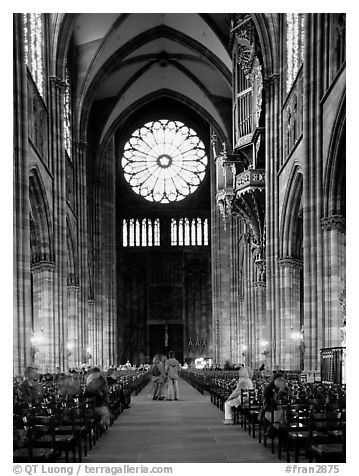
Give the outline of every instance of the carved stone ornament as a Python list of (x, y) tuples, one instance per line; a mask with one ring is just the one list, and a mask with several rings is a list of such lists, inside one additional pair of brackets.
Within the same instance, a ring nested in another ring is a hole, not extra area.
[[(254, 118), (254, 126), (258, 128), (262, 105), (262, 96), (263, 82), (263, 78), (261, 70), (261, 64), (256, 56), (253, 61), (253, 67), (251, 75), (252, 82), (253, 88), (253, 94), (255, 103)], [(255, 146), (259, 148), (259, 145)]]
[(252, 287), (255, 288), (265, 288), (266, 286), (266, 281), (262, 280), (258, 281), (256, 281), (252, 283)]
[(55, 263), (51, 261), (42, 260), (35, 263), (31, 264), (31, 270), (32, 272), (37, 271), (54, 271), (55, 267)]
[(302, 269), (303, 265), (303, 264), (302, 260), (296, 258), (290, 257), (283, 257), (278, 259), (277, 263), (278, 263), (279, 268), (285, 268), (298, 269)]
[(226, 226), (232, 212), (233, 193), (224, 190), (222, 191), (217, 193), (217, 197), (216, 199), (218, 208), (219, 208), (223, 221), (224, 225), (224, 229), (226, 229)]
[(341, 215), (330, 215), (332, 216), (322, 218), (321, 221), (321, 226), (323, 231), (327, 231), (336, 230), (342, 233), (345, 233), (345, 229), (346, 223), (345, 217)]
[(238, 48), (238, 62), (241, 66), (244, 72), (248, 79), (250, 78), (252, 70), (252, 65), (255, 55), (255, 27), (250, 15), (246, 14), (238, 14), (233, 17), (234, 26), (233, 30), (235, 34), (236, 43)]
[(339, 295), (339, 303), (342, 309), (344, 321), (346, 317), (346, 288), (344, 288)]

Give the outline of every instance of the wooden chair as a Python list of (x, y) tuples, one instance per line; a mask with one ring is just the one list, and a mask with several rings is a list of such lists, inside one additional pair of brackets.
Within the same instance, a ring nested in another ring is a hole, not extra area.
[(294, 447), (295, 457), (295, 461), (298, 461), (300, 446), (302, 440), (302, 436), (306, 431), (309, 437), (309, 404), (300, 404), (296, 403), (287, 405), (286, 420), (286, 426), (281, 429), (278, 442), (278, 456), (281, 460), (281, 450), (283, 445), (285, 447), (288, 464), (290, 461), (290, 455), (291, 447)]
[(75, 410), (73, 407), (63, 406), (60, 412), (58, 410), (56, 415), (55, 432), (56, 435), (64, 435), (68, 436), (71, 435), (75, 438), (76, 444), (78, 451), (78, 462), (82, 462), (82, 452), (87, 456), (88, 447), (87, 444), (87, 429), (85, 425), (75, 423)]
[[(271, 416), (271, 421), (265, 420), (264, 427), (264, 432), (263, 439), (265, 448), (267, 445), (267, 440), (270, 439), (271, 441), (271, 451), (273, 455), (275, 451), (275, 440), (277, 437), (279, 441), (279, 435), (283, 430), (286, 426), (286, 422), (279, 422), (275, 421), (275, 412), (280, 409), (285, 414), (287, 410), (287, 405), (278, 404), (275, 409), (270, 412)], [(268, 429), (270, 433), (270, 436), (268, 436)]]
[(311, 463), (313, 458), (321, 462), (345, 462), (346, 444), (346, 429), (345, 412), (338, 412), (311, 413), (310, 422), (310, 429), (315, 428), (319, 428), (323, 434), (322, 438), (315, 440), (311, 437), (309, 444), (309, 460)]
[(32, 416), (30, 420), (33, 431), (33, 447), (39, 447), (54, 448), (56, 461), (61, 458), (62, 453), (64, 453), (65, 462), (69, 464), (69, 453), (72, 452), (73, 462), (76, 462), (76, 441), (73, 435), (60, 435), (55, 433), (54, 416)]
[(256, 426), (259, 428), (260, 423), (258, 419), (259, 414), (262, 404), (261, 395), (258, 391), (254, 390), (249, 390), (248, 409), (247, 415), (248, 425), (248, 432), (250, 436), (251, 434), (254, 440), (255, 437)]
[(29, 426), (26, 426), (21, 428), (14, 427), (13, 436), (13, 463), (53, 463), (56, 462), (54, 448), (34, 447), (33, 444), (33, 429)]

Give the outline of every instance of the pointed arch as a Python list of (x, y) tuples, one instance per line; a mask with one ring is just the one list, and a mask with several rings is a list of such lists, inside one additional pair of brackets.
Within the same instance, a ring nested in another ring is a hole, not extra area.
[(284, 199), (284, 203), (281, 222), (281, 256), (302, 259), (302, 241), (303, 228), (302, 205), (303, 183), (303, 175), (297, 163), (293, 168), (290, 175), (286, 192)]
[(324, 189), (323, 212), (324, 217), (335, 215), (340, 215), (345, 217), (346, 171), (346, 145), (345, 140), (346, 118), (345, 93), (341, 100), (338, 110), (331, 137), (330, 142), (324, 179)]
[(37, 263), (43, 261), (53, 261), (52, 240), (52, 228), (49, 207), (47, 200), (45, 189), (40, 173), (36, 166), (30, 170), (29, 185), (30, 224), (31, 263)]
[(264, 72), (264, 77), (268, 78), (274, 74), (279, 73), (279, 61), (280, 57), (279, 53), (280, 35), (280, 31), (279, 14), (273, 13), (258, 13), (252, 14), (252, 18), (257, 30), (262, 52)]

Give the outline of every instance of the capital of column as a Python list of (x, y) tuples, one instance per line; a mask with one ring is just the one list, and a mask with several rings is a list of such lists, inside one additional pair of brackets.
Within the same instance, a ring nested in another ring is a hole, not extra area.
[(342, 233), (345, 233), (346, 221), (344, 216), (340, 215), (332, 215), (327, 217), (323, 217), (321, 220), (321, 226), (323, 231), (327, 231), (336, 230)]
[(79, 290), (79, 285), (73, 284), (68, 284), (67, 286), (67, 290), (73, 292), (78, 292)]
[(285, 269), (284, 268), (298, 269), (302, 269), (303, 265), (303, 264), (302, 260), (296, 258), (290, 257), (283, 257), (278, 259), (277, 261), (279, 268)]
[(256, 281), (252, 283), (252, 287), (255, 288), (266, 288), (266, 281), (262, 280), (258, 281)]
[(88, 146), (88, 142), (85, 141), (80, 139), (74, 139), (73, 141), (76, 146), (80, 148), (86, 149)]
[(52, 76), (49, 78), (50, 82), (50, 86), (51, 86), (55, 87), (61, 90), (62, 89), (64, 90), (66, 86), (66, 83), (58, 77)]
[(280, 76), (278, 73), (274, 73), (270, 75), (263, 79), (263, 88), (267, 90), (274, 84), (280, 85), (279, 84), (279, 80)]
[(55, 263), (51, 261), (44, 260), (31, 264), (31, 268), (30, 268), (32, 272), (46, 271), (53, 271), (55, 268)]

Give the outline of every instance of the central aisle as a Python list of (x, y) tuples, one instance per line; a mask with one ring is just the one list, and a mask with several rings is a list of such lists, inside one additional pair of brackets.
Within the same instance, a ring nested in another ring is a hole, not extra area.
[(210, 401), (209, 395), (202, 395), (186, 382), (180, 379), (180, 401), (154, 401), (148, 396), (152, 386), (148, 385), (138, 396), (132, 396), (131, 408), (124, 411), (83, 460), (84, 462), (99, 463), (124, 462), (131, 463), (209, 463), (213, 462), (220, 463), (230, 462), (234, 463), (245, 462), (278, 462), (277, 456), (271, 454), (269, 448), (265, 448), (241, 429), (239, 425), (222, 425), (223, 413), (214, 405)]

